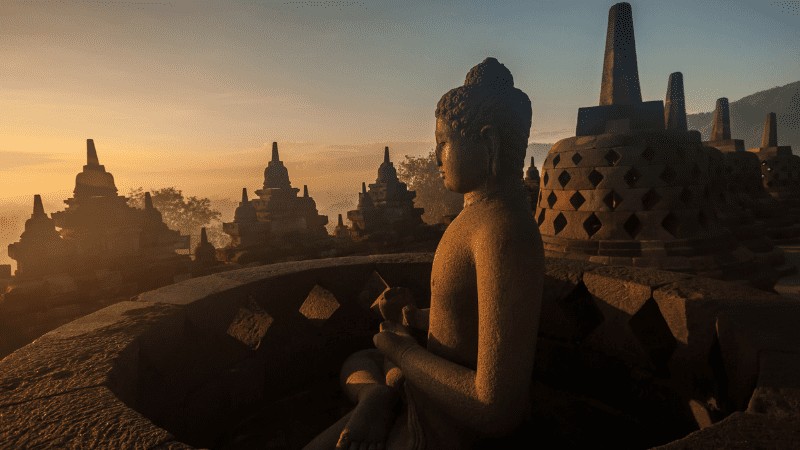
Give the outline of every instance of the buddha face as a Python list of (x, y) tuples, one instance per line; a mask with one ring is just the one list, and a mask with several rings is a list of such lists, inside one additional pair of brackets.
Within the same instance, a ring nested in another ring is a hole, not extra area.
[(461, 136), (460, 132), (453, 130), (447, 122), (441, 118), (437, 118), (436, 133), (437, 147), (436, 145), (437, 164), (446, 188), (451, 191), (463, 194), (470, 192), (483, 185), (490, 178), (490, 155), (486, 143), (481, 140), (475, 141), (469, 138)]

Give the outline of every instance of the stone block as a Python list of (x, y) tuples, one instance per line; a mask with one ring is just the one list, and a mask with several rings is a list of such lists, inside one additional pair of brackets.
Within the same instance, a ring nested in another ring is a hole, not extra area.
[(242, 283), (220, 275), (212, 275), (190, 279), (154, 290), (142, 293), (138, 295), (138, 301), (156, 303), (168, 303), (178, 305), (187, 305), (195, 301), (209, 296), (213, 294), (225, 291), (241, 285)]
[(10, 279), (12, 275), (11, 272), (11, 265), (9, 264), (0, 264), (0, 279)]
[(247, 303), (239, 308), (237, 314), (227, 330), (227, 334), (241, 342), (252, 350), (257, 350), (259, 347), (274, 321), (274, 319), (265, 311), (249, 296)]
[(800, 353), (779, 352), (768, 350), (762, 350), (759, 354), (759, 372), (755, 390), (749, 402), (747, 412), (752, 413), (766, 414), (779, 417), (800, 416), (800, 365)]
[(308, 319), (311, 323), (317, 327), (321, 327), (333, 314), (341, 305), (340, 303), (332, 293), (316, 284), (298, 311)]

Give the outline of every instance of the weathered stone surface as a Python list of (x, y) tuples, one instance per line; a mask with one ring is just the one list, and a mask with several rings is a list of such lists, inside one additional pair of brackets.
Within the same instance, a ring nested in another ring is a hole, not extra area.
[(650, 450), (691, 450), (700, 449), (733, 450), (770, 449), (779, 450), (790, 450), (798, 448), (797, 444), (800, 440), (800, 416), (796, 415), (777, 418), (773, 416), (761, 414), (751, 414), (743, 412), (736, 412), (713, 426), (695, 432), (684, 438), (665, 445), (656, 447)]
[(163, 303), (168, 303), (178, 305), (185, 305), (206, 297), (212, 294), (225, 291), (242, 284), (220, 274), (190, 279), (155, 290), (146, 292), (139, 295), (137, 299), (142, 302)]
[(333, 314), (341, 305), (340, 303), (332, 293), (319, 285), (315, 285), (304, 302), (299, 311), (313, 324), (318, 327), (322, 326)]
[(135, 302), (121, 302), (79, 319), (50, 332), (0, 361), (0, 406), (12, 404), (53, 396), (88, 387), (106, 385), (123, 398), (133, 394), (135, 382), (138, 347), (133, 341), (144, 329), (177, 312), (175, 306)]
[[(149, 449), (174, 440), (173, 436), (121, 402), (107, 387), (98, 386), (68, 392), (58, 395), (6, 406), (0, 407), (0, 449), (44, 448), (86, 448)], [(176, 445), (167, 448), (189, 448), (191, 447)]]
[(800, 353), (779, 352), (768, 350), (762, 350), (759, 355), (759, 371), (757, 385), (748, 405), (747, 412), (765, 414), (783, 417), (794, 415), (800, 416), (800, 365)]
[(274, 320), (269, 314), (265, 311), (250, 297), (247, 303), (239, 308), (236, 316), (228, 329), (227, 334), (235, 338), (253, 350), (257, 350), (261, 344), (262, 340), (269, 330)]

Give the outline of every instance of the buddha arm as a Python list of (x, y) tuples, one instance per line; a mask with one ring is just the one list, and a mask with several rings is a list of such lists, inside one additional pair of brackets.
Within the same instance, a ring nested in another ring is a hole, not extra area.
[(526, 236), (517, 230), (498, 230), (493, 233), (484, 233), (475, 240), (474, 249), (478, 291), (479, 327), (477, 372), (440, 357), (417, 345), (410, 348), (401, 357), (400, 366), (408, 381), (427, 395), (440, 408), (458, 420), (485, 434), (502, 434), (512, 431), (522, 420), (527, 396), (523, 397), (530, 384), (539, 318), (543, 279), (544, 261), (540, 235)]

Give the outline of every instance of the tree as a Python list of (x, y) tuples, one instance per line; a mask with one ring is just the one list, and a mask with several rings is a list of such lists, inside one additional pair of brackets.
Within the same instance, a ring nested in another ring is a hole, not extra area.
[[(181, 191), (173, 187), (170, 187), (151, 192), (152, 205), (161, 212), (165, 225), (174, 230), (178, 230), (184, 235), (199, 235), (201, 227), (206, 227), (213, 222), (220, 222), (221, 212), (212, 209), (208, 198), (200, 199), (194, 196), (185, 199)], [(144, 199), (145, 195), (142, 186), (137, 189), (131, 189), (129, 193), (128, 206), (144, 209)]]
[(416, 207), (421, 207), (425, 209), (422, 219), (429, 224), (438, 223), (443, 215), (454, 215), (459, 213), (463, 207), (463, 195), (450, 191), (445, 187), (440, 175), (436, 159), (435, 149), (426, 157), (411, 157), (406, 155), (405, 160), (400, 162), (397, 169), (398, 177), (401, 181), (407, 184), (409, 190), (417, 191), (414, 201)]

